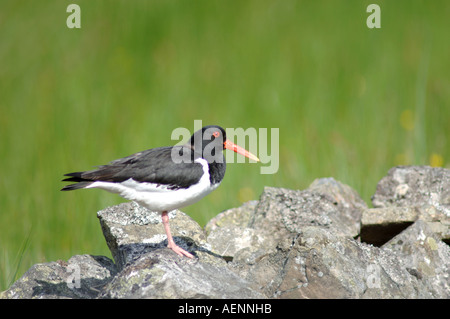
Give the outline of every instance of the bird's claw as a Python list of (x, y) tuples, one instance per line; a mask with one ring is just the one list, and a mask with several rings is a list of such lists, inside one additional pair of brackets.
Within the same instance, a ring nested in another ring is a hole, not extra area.
[(173, 244), (169, 244), (168, 247), (180, 256), (185, 256), (189, 258), (194, 258), (194, 256), (185, 250), (178, 246), (174, 243)]

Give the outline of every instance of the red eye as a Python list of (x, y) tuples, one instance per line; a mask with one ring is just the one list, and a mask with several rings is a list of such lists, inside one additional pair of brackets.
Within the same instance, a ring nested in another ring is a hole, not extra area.
[(217, 137), (221, 136), (220, 135), (219, 131), (215, 131), (214, 133), (213, 131), (213, 136), (217, 138)]

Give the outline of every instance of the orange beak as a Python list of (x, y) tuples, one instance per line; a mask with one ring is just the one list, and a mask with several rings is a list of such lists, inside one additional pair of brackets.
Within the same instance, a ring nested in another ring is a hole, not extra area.
[(258, 162), (260, 161), (259, 158), (254, 155), (248, 151), (241, 147), (233, 143), (229, 140), (227, 139), (224, 143), (224, 148), (231, 150), (246, 157), (250, 159)]

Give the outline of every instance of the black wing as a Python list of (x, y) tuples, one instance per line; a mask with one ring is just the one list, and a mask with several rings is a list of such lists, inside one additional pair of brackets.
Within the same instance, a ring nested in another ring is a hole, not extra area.
[[(115, 160), (94, 170), (82, 172), (76, 172), (64, 175), (70, 177), (63, 180), (79, 183), (66, 186), (61, 190), (70, 190), (83, 188), (96, 181), (115, 182), (122, 182), (131, 178), (136, 181), (141, 182), (146, 182), (164, 185), (170, 189), (186, 188), (193, 184), (197, 183), (203, 175), (203, 169), (201, 164), (193, 161), (199, 156), (194, 154), (191, 149), (185, 146), (177, 146), (173, 147), (164, 147), (156, 148), (137, 153), (120, 159)], [(176, 151), (180, 155), (185, 155), (186, 161), (178, 163), (172, 159), (172, 150)]]

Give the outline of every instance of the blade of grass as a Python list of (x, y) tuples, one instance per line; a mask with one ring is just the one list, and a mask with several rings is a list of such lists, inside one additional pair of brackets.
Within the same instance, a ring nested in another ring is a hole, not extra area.
[(17, 277), (23, 258), (24, 255), (29, 246), (31, 236), (32, 232), (32, 228), (31, 227), (27, 237), (22, 244), (21, 248), (17, 255), (16, 260), (18, 259), (14, 268), (15, 268), (14, 274), (12, 275), (8, 281), (9, 282), (8, 287), (9, 287), (16, 281)]

